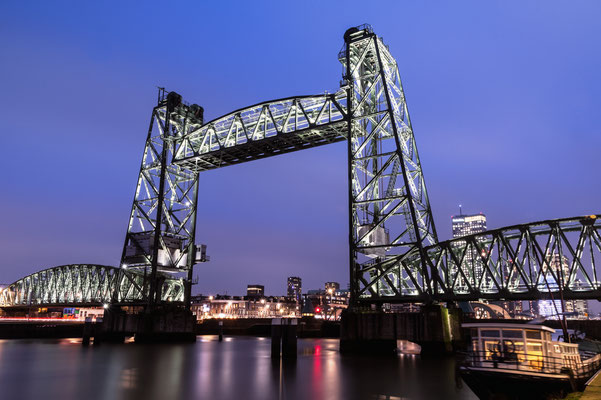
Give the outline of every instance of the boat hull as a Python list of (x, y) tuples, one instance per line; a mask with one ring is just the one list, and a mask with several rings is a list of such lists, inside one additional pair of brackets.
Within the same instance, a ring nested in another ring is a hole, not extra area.
[(584, 383), (563, 374), (544, 376), (544, 374), (510, 373), (501, 370), (497, 371), (488, 369), (475, 369), (467, 367), (462, 367), (460, 371), (461, 376), (464, 381), (477, 396), (481, 400), (519, 400), (523, 399), (534, 400), (543, 400), (561, 398), (573, 391), (579, 389)]

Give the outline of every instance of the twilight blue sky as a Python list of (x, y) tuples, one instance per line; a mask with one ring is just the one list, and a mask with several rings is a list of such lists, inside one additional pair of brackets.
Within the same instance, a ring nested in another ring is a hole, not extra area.
[[(440, 239), (450, 238), (450, 219), (461, 203), (465, 212), (485, 212), (491, 228), (537, 220), (600, 213), (601, 185), (601, 1), (408, 1), (374, 2), (348, 1), (132, 2), (20, 1), (4, 0), (0, 5), (0, 82), (4, 95), (0, 97), (0, 119), (2, 123), (0, 260), (0, 282), (8, 283), (42, 268), (71, 263), (118, 264), (150, 114), (156, 100), (156, 85), (180, 92), (187, 101), (202, 105), (208, 119), (263, 100), (336, 90), (342, 72), (337, 57), (346, 28), (368, 22), (383, 39), (398, 62)], [(202, 173), (197, 230), (200, 242), (207, 243), (212, 261), (196, 268), (200, 281), (194, 292), (243, 294), (247, 283), (264, 283), (268, 294), (283, 294), (287, 275), (301, 275), (305, 289), (323, 287), (324, 281), (348, 282), (346, 144), (342, 143)]]

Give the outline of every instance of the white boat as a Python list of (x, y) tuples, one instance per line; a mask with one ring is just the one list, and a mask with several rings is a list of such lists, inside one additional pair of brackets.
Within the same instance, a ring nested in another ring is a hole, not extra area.
[(582, 390), (588, 379), (598, 371), (601, 366), (601, 354), (580, 353), (578, 343), (568, 343), (552, 340), (555, 330), (546, 326), (515, 323), (497, 323), (483, 322), (462, 324), (462, 328), (468, 328), (470, 333), (470, 348), (459, 369), (462, 378), (471, 389), (481, 400), (501, 398), (506, 399), (534, 399), (561, 398), (570, 392)]

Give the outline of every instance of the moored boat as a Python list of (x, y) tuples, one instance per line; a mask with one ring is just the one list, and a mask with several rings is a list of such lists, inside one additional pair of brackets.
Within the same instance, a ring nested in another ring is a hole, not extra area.
[(463, 324), (463, 328), (469, 328), (471, 338), (470, 349), (459, 368), (460, 375), (465, 382), (481, 400), (506, 399), (538, 399), (563, 398), (567, 393), (582, 390), (587, 380), (601, 368), (601, 354), (580, 353), (576, 343), (568, 343), (552, 340), (555, 330), (546, 326), (514, 323), (496, 323), (484, 322)]

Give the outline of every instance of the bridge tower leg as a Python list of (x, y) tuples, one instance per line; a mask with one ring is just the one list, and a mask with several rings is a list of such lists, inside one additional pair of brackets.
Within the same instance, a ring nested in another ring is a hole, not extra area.
[[(138, 333), (147, 337), (152, 336), (153, 332), (164, 333), (166, 320), (184, 323), (179, 331), (188, 331), (193, 318), (189, 309), (190, 303), (193, 265), (204, 260), (204, 251), (195, 247), (195, 233), (198, 187), (198, 173), (173, 164), (175, 141), (203, 124), (203, 109), (197, 105), (188, 106), (182, 102), (181, 96), (174, 92), (167, 93), (162, 87), (159, 91), (158, 103), (153, 109), (121, 258), (121, 282), (116, 288), (113, 298), (114, 305), (125, 304), (141, 306), (144, 312), (138, 315), (136, 324)], [(173, 285), (174, 281), (179, 281), (180, 285)]]
[[(344, 36), (346, 48), (338, 55), (345, 71), (344, 82), (347, 91), (349, 208), (349, 235), (351, 298), (354, 304), (385, 301), (409, 292), (416, 294), (422, 290), (424, 283), (416, 281), (399, 266), (398, 258), (409, 252), (423, 252), (424, 247), (437, 242), (437, 237), (421, 165), (396, 62), (382, 41), (368, 25), (348, 29)], [(421, 265), (423, 272), (427, 271), (426, 265)]]
[[(381, 305), (408, 295), (415, 296), (416, 301), (428, 302), (432, 291), (437, 289), (428, 273), (423, 248), (438, 241), (420, 161), (396, 61), (389, 52), (387, 47), (368, 25), (348, 29), (344, 36), (345, 46), (338, 57), (344, 68), (343, 85), (347, 92), (349, 211), (349, 243), (351, 306), (344, 316), (340, 349), (350, 351), (358, 347), (364, 348), (366, 343), (373, 345), (373, 350), (397, 343), (391, 336), (379, 337), (380, 322), (393, 318), (380, 312)], [(416, 261), (410, 268), (404, 267), (400, 260), (408, 254)], [(370, 313), (380, 313), (376, 323), (361, 313), (367, 308)], [(373, 328), (364, 332), (359, 328), (374, 323)]]

